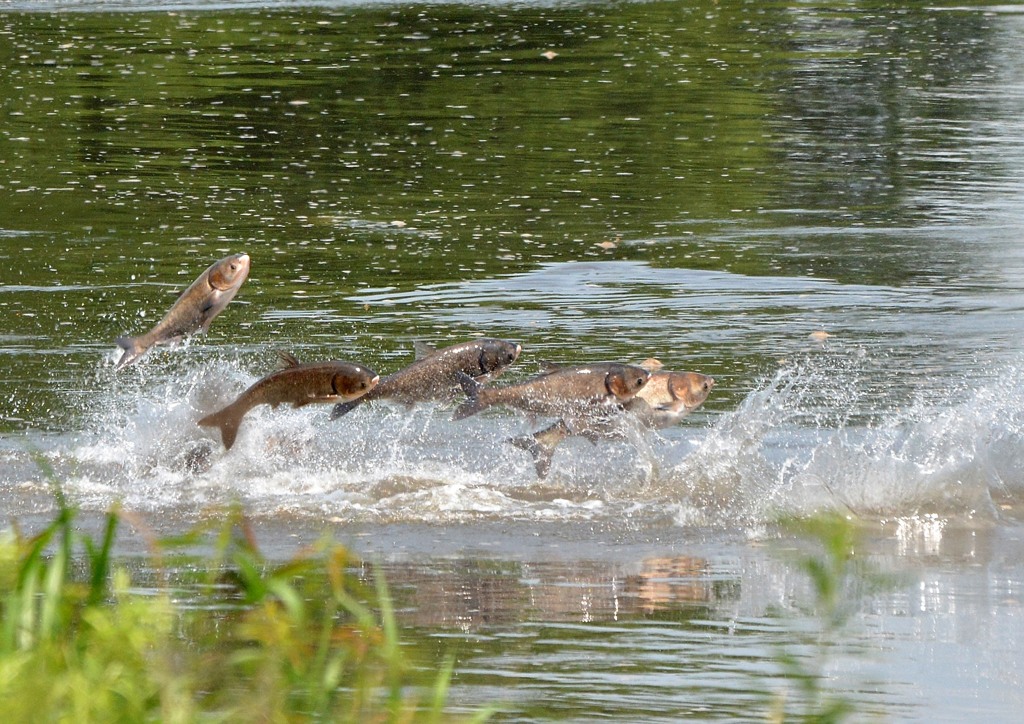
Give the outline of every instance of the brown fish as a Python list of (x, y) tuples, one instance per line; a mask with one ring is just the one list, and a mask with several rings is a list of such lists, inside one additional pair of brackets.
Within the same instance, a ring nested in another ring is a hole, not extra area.
[(640, 367), (610, 362), (589, 365), (558, 367), (521, 383), (499, 387), (483, 387), (467, 375), (461, 375), (459, 379), (469, 399), (455, 410), (454, 419), (463, 419), (494, 405), (507, 405), (532, 414), (565, 416), (570, 415), (586, 415), (620, 407), (634, 397), (646, 383), (650, 375), (648, 371)]
[(438, 350), (422, 343), (415, 344), (417, 360), (407, 367), (383, 378), (375, 388), (365, 395), (352, 401), (338, 404), (332, 410), (331, 419), (336, 419), (363, 403), (378, 399), (386, 399), (409, 405), (422, 402), (453, 400), (459, 391), (458, 373), (464, 373), (478, 382), (493, 380), (518, 358), (522, 347), (518, 344), (500, 339), (482, 338), (458, 344)]
[[(677, 423), (706, 400), (715, 383), (713, 378), (699, 373), (658, 370), (651, 373), (649, 380), (632, 399), (625, 403), (624, 408), (628, 415), (628, 421), (635, 421), (645, 428), (665, 428)], [(564, 439), (571, 436), (583, 436), (595, 444), (598, 439), (619, 437), (623, 434), (622, 419), (605, 418), (560, 420), (534, 434), (511, 438), (508, 442), (532, 454), (539, 478), (545, 478), (549, 472), (555, 450)]]
[(352, 400), (370, 391), (379, 381), (378, 375), (370, 369), (354, 363), (338, 361), (302, 364), (292, 355), (280, 352), (281, 361), (287, 366), (258, 380), (225, 408), (198, 421), (199, 426), (219, 427), (225, 448), (230, 449), (235, 441), (240, 423), (245, 414), (254, 407), (263, 404), (268, 404), (275, 408), (281, 404), (289, 403), (296, 408), (313, 403), (329, 403)]
[(709, 376), (693, 372), (676, 372), (660, 370), (652, 372), (648, 382), (626, 406), (627, 411), (637, 416), (641, 423), (650, 428), (665, 428), (676, 424), (705, 401), (715, 385), (715, 380)]
[(124, 351), (114, 369), (119, 369), (134, 362), (154, 345), (177, 343), (186, 336), (197, 332), (206, 333), (213, 320), (231, 301), (248, 275), (250, 268), (250, 260), (247, 254), (241, 253), (224, 258), (211, 265), (183, 292), (156, 326), (145, 334), (135, 337), (122, 336), (115, 341)]

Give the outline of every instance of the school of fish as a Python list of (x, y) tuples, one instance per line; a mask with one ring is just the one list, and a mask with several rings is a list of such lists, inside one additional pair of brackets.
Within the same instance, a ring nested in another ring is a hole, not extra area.
[[(479, 338), (439, 349), (416, 342), (414, 362), (384, 377), (363, 364), (338, 360), (302, 363), (288, 352), (278, 352), (281, 366), (243, 390), (233, 402), (196, 420), (199, 426), (219, 429), (224, 450), (230, 450), (237, 439), (244, 416), (258, 405), (303, 407), (315, 403), (334, 403), (329, 419), (335, 420), (366, 403), (378, 400), (410, 406), (423, 403), (452, 403), (465, 398), (454, 410), (453, 420), (461, 420), (493, 407), (506, 407), (553, 421), (533, 434), (507, 439), (511, 444), (532, 454), (539, 478), (548, 476), (556, 449), (567, 437), (580, 436), (594, 442), (623, 437), (630, 426), (656, 430), (674, 425), (705, 402), (716, 381), (703, 373), (662, 370), (658, 361), (650, 359), (638, 364), (602, 362), (563, 366), (542, 361), (540, 373), (528, 379), (505, 385), (490, 384), (520, 358), (522, 347), (516, 342), (492, 338)], [(250, 273), (250, 257), (242, 252), (213, 262), (178, 298), (152, 330), (134, 337), (120, 336), (115, 342), (123, 351), (115, 366), (116, 372), (132, 364), (155, 346), (176, 344), (191, 335), (207, 333), (214, 318), (228, 306)]]

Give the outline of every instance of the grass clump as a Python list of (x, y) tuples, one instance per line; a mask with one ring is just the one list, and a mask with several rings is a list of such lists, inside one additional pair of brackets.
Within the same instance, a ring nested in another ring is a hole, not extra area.
[(797, 537), (804, 550), (795, 558), (795, 566), (807, 576), (813, 596), (811, 604), (800, 607), (806, 621), (814, 624), (808, 629), (793, 628), (794, 645), (781, 649), (777, 657), (785, 678), (794, 683), (799, 694), (792, 702), (783, 697), (776, 698), (769, 715), (771, 722), (799, 721), (809, 724), (837, 724), (858, 713), (853, 701), (830, 689), (824, 675), (828, 662), (847, 637), (851, 617), (855, 614), (863, 597), (868, 593), (893, 588), (895, 579), (877, 571), (863, 556), (859, 529), (854, 522), (837, 514), (826, 513), (803, 519), (782, 520), (782, 528)]
[[(350, 573), (352, 558), (344, 547), (326, 540), (292, 561), (274, 566), (259, 553), (245, 517), (233, 510), (215, 536), (214, 555), (198, 560), (175, 553), (198, 578), (184, 606), (169, 584), (134, 589), (127, 570), (115, 564), (112, 551), (121, 516), (117, 510), (109, 512), (99, 541), (74, 531), (75, 513), (58, 494), (59, 514), (44, 530), (28, 538), (14, 528), (0, 535), (0, 693), (6, 722), (52, 721), (271, 722), (331, 721), (378, 722), (450, 721), (444, 714), (451, 665), (427, 680), (407, 659), (400, 642), (388, 591), (379, 575), (370, 586)], [(164, 557), (211, 535), (201, 530), (178, 540), (159, 543), (150, 568), (166, 578), (169, 570)]]

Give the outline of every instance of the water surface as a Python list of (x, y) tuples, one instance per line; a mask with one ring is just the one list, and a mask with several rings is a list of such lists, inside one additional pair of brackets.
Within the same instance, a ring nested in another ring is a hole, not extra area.
[[(1021, 550), (1024, 257), (1020, 243), (1024, 157), (1024, 14), (1013, 6), (872, 3), (275, 3), (98, 2), (8, 3), (0, 14), (0, 487), (5, 517), (32, 526), (54, 510), (48, 465), (89, 522), (116, 502), (159, 532), (178, 532), (237, 500), (253, 519), (266, 551), (283, 558), (327, 529), (385, 568), (411, 636), (459, 646), (454, 706), (503, 701), (510, 720), (760, 719), (787, 686), (777, 662), (783, 648), (815, 661), (800, 635), (809, 588), (785, 552), (794, 542), (775, 526), (779, 516), (838, 511), (863, 525), (873, 565), (900, 575), (894, 590), (859, 592), (851, 628), (822, 664), (828, 686), (852, 699), (865, 716), (894, 720), (1014, 719), (1021, 703)], [(713, 375), (718, 383), (707, 404), (678, 427), (600, 443), (567, 440), (546, 480), (508, 439), (542, 423), (502, 412), (452, 423), (450, 407), (368, 405), (333, 423), (326, 409), (254, 410), (230, 454), (194, 422), (273, 369), (278, 348), (308, 359), (352, 358), (386, 374), (411, 362), (416, 339), (440, 346), (483, 335), (515, 339), (525, 348), (508, 381), (534, 374), (540, 361), (646, 360)], [(251, 277), (208, 334), (115, 375), (116, 336), (144, 332), (211, 261), (238, 250), (253, 257)], [(121, 541), (127, 555), (145, 543)]]

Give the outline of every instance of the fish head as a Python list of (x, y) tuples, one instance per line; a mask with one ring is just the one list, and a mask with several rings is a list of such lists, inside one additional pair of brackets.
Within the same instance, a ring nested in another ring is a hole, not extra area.
[(337, 398), (345, 401), (357, 399), (372, 390), (378, 383), (380, 379), (376, 372), (361, 365), (350, 363), (339, 363), (332, 377), (332, 391)]
[(209, 283), (212, 288), (219, 291), (225, 291), (239, 288), (247, 277), (250, 269), (250, 258), (245, 252), (224, 258), (217, 262), (210, 268), (208, 276)]
[(665, 370), (661, 370), (653, 372), (649, 383), (626, 406), (646, 425), (657, 428), (664, 428), (674, 425), (704, 402), (715, 384), (715, 380), (707, 375), (690, 372), (673, 372)]
[(668, 383), (669, 390), (674, 397), (682, 401), (688, 411), (695, 409), (701, 405), (708, 397), (715, 384), (715, 380), (709, 376), (692, 372), (683, 372), (679, 373), (670, 373)]
[(488, 375), (494, 377), (517, 360), (522, 350), (521, 345), (506, 340), (490, 339), (481, 344), (479, 360), (480, 375)]
[(617, 400), (624, 402), (633, 398), (647, 383), (650, 378), (651, 373), (639, 366), (615, 364), (611, 366), (606, 375), (605, 383), (608, 390)]
[(665, 400), (649, 400), (654, 404), (671, 408), (683, 408), (687, 413), (700, 406), (708, 397), (715, 384), (715, 380), (709, 376), (693, 372), (663, 372), (664, 378), (664, 385), (663, 389)]

